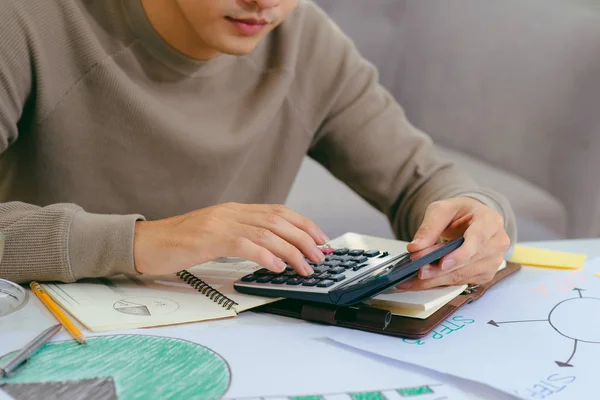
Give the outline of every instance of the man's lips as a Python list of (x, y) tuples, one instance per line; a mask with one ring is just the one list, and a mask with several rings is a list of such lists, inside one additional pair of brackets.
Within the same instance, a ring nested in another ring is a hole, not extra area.
[(232, 23), (242, 34), (249, 36), (255, 35), (261, 31), (269, 22), (269, 21), (265, 19), (249, 18), (238, 18), (226, 17), (226, 19)]

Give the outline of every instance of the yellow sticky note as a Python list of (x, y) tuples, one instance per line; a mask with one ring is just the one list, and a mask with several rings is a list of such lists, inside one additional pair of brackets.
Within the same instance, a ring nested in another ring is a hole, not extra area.
[(570, 253), (529, 247), (518, 245), (516, 245), (510, 261), (523, 265), (540, 267), (566, 269), (578, 269), (583, 266), (587, 259), (587, 255), (583, 254)]
[(600, 272), (595, 273), (596, 276), (599, 277), (600, 277)]

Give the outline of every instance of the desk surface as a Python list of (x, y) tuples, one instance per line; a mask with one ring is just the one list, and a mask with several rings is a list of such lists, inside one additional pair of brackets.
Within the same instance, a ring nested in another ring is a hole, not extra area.
[[(386, 371), (391, 374), (416, 374), (423, 377), (422, 382), (415, 382), (416, 385), (429, 380), (439, 381), (459, 391), (464, 399), (509, 399), (514, 397), (499, 392), (482, 385), (473, 382), (457, 380), (448, 376), (404, 363), (375, 356), (357, 350), (356, 354), (370, 358), (365, 364), (355, 365), (354, 369), (367, 376), (372, 376), (372, 362), (379, 362)], [(276, 326), (280, 328), (301, 329), (313, 329), (313, 325), (304, 321), (271, 315), (260, 314), (249, 311), (236, 318), (197, 324), (207, 329), (214, 328), (238, 328), (243, 329), (255, 327)], [(535, 247), (588, 254), (590, 259), (600, 256), (600, 239), (587, 239), (583, 240), (552, 241), (542, 242), (530, 242), (522, 244)], [(519, 275), (520, 280), (534, 280), (545, 274), (554, 273), (558, 271), (539, 268), (525, 267)], [(333, 356), (326, 360), (318, 359), (319, 364), (326, 363), (331, 368), (336, 368), (336, 362)], [(293, 371), (287, 370), (283, 373), (289, 374), (306, 375), (307, 371)], [(305, 379), (306, 388), (311, 391), (311, 379)], [(340, 348), (335, 351), (343, 352), (349, 350)], [(378, 335), (373, 335), (370, 339), (377, 340)], [(255, 373), (249, 369), (248, 374)], [(378, 369), (380, 374), (382, 369)]]

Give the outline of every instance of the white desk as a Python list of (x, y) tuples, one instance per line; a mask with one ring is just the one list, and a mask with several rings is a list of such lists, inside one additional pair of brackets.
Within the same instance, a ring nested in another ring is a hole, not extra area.
[[(407, 372), (416, 373), (424, 377), (419, 382), (415, 381), (415, 386), (431, 380), (435, 380), (457, 389), (463, 394), (460, 398), (469, 399), (509, 399), (513, 397), (473, 382), (459, 380), (434, 372), (393, 360), (387, 359), (356, 350), (350, 350), (370, 360), (363, 365), (359, 363), (353, 367), (366, 377), (373, 376), (372, 366), (374, 360), (381, 364), (382, 368), (389, 373), (401, 376)], [(255, 326), (260, 327), (271, 326), (278, 329), (284, 328), (301, 331), (305, 329), (319, 329), (315, 325), (300, 320), (264, 314), (260, 314), (249, 311), (236, 318), (211, 322), (204, 322), (196, 325), (201, 329), (236, 328), (244, 329)], [(522, 243), (529, 246), (589, 254), (590, 259), (600, 256), (600, 239), (592, 240), (557, 241), (528, 243)], [(518, 277), (524, 280), (535, 279), (545, 274), (554, 273), (558, 271), (539, 268), (524, 267)], [(312, 392), (311, 386), (310, 370), (298, 375), (303, 381), (308, 392)], [(328, 359), (315, 359), (320, 365), (324, 364), (331, 369), (336, 369), (336, 359), (332, 357)], [(290, 364), (291, 370), (287, 370), (288, 366), (281, 366), (286, 369), (282, 373), (296, 375), (298, 371), (293, 371), (293, 365)], [(346, 348), (340, 348), (335, 351), (344, 352), (350, 351)], [(377, 340), (378, 335), (372, 335), (369, 340)], [(254, 369), (246, 372), (250, 375), (255, 375)], [(61, 333), (65, 339), (70, 339), (66, 334)], [(342, 346), (334, 343), (328, 343), (332, 346)], [(343, 379), (343, 377), (334, 378), (332, 373), (332, 379)], [(249, 343), (241, 342), (245, 347)], [(293, 346), (293, 339), (291, 339), (290, 346)], [(380, 374), (382, 369), (378, 369)]]
[[(464, 399), (513, 399), (514, 397), (473, 382), (463, 381), (459, 381), (454, 378), (450, 378), (444, 375), (417, 367), (392, 360), (380, 358), (381, 362), (386, 363), (391, 368), (396, 368), (400, 371), (417, 371), (428, 377), (433, 378), (448, 385), (456, 388), (464, 393)], [(582, 240), (569, 240), (519, 243), (527, 246), (544, 248), (554, 250), (588, 254), (590, 260), (600, 255), (600, 239), (586, 239)], [(550, 269), (529, 267), (524, 267), (519, 274), (519, 279), (524, 281), (537, 279), (542, 275), (560, 272), (554, 269)], [(244, 320), (226, 322), (231, 324), (241, 323), (246, 324), (261, 323), (260, 319), (266, 317), (254, 313), (250, 313)], [(271, 317), (269, 323), (286, 325), (289, 324), (298, 324), (298, 321), (282, 317)], [(377, 357), (367, 353), (361, 353), (368, 357)], [(377, 335), (373, 335), (371, 340), (377, 340)], [(571, 271), (563, 271), (566, 275)], [(364, 374), (370, 374), (365, 369)]]

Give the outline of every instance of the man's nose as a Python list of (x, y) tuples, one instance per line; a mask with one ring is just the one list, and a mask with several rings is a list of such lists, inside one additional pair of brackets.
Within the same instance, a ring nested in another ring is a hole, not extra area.
[(252, 5), (253, 3), (260, 8), (265, 9), (273, 8), (278, 6), (280, 4), (281, 0), (242, 0), (248, 4)]

